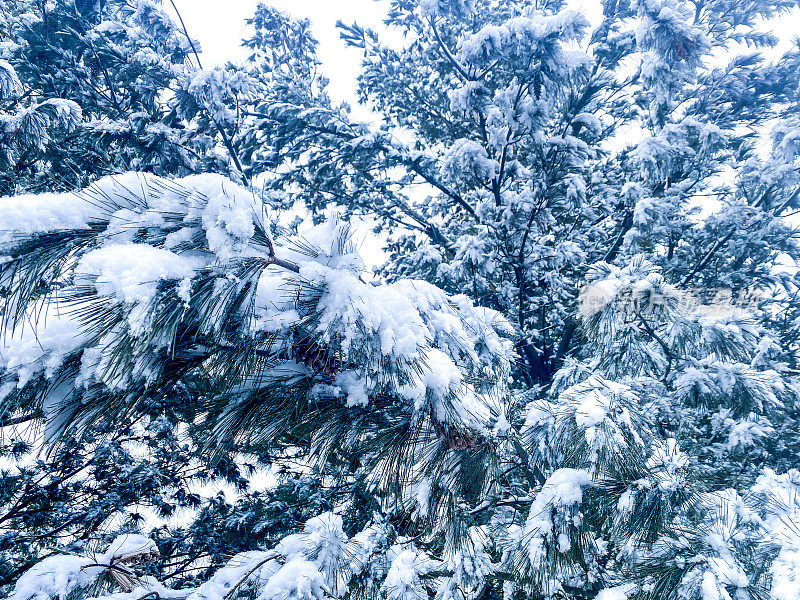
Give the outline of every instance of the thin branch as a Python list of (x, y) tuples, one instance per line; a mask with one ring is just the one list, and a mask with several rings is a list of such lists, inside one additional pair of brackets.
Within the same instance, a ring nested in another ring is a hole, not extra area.
[(0, 420), (0, 427), (5, 427), (12, 426), (27, 422), (35, 419), (41, 416), (38, 410), (30, 413), (16, 417), (4, 419)]
[(416, 160), (410, 160), (405, 163), (412, 171), (420, 176), (428, 183), (452, 199), (465, 209), (472, 216), (477, 218), (477, 214), (474, 209), (462, 196), (448, 188), (437, 179), (431, 175), (423, 171)]
[[(206, 112), (208, 116), (217, 128), (222, 138), (224, 144), (241, 175), (245, 184), (249, 187), (250, 183), (238, 154), (235, 149), (230, 138), (222, 126), (217, 120), (210, 109), (206, 106)], [(174, 0), (169, 1), (175, 11), (185, 35), (189, 43), (196, 60), (198, 68), (203, 70), (202, 63), (197, 49), (190, 35), (183, 19), (174, 1)]]
[(717, 251), (726, 243), (731, 239), (735, 231), (735, 227), (727, 234), (716, 242), (700, 261), (698, 261), (694, 267), (680, 283), (680, 287), (686, 286), (698, 272), (705, 268)]
[(281, 557), (282, 555), (274, 551), (265, 558), (260, 561), (251, 569), (229, 590), (223, 598), (223, 600), (230, 600), (235, 592), (249, 579), (256, 570), (268, 562)]
[(437, 42), (442, 51), (448, 60), (462, 77), (469, 82), (472, 78), (452, 54), (447, 46), (441, 38), (435, 24), (435, 22), (432, 17), (429, 22)]
[(633, 217), (631, 211), (627, 211), (620, 228), (620, 230), (612, 246), (605, 255), (603, 259), (604, 262), (611, 262), (616, 256), (623, 243), (625, 235), (631, 227), (633, 223)]

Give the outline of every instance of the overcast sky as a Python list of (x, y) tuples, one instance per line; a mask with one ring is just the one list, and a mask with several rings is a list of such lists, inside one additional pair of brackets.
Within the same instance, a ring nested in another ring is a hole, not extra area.
[[(352, 100), (354, 96), (354, 86), (359, 66), (359, 53), (354, 49), (346, 48), (340, 40), (335, 26), (337, 19), (350, 23), (356, 20), (371, 27), (380, 24), (386, 12), (387, 3), (370, 0), (350, 0), (337, 2), (330, 0), (269, 0), (265, 2), (297, 17), (308, 17), (311, 21), (314, 34), (320, 43), (320, 51), (325, 73), (331, 80), (330, 92), (337, 100)], [(221, 64), (226, 61), (244, 58), (247, 52), (240, 46), (241, 40), (249, 33), (244, 20), (253, 14), (260, 0), (174, 0), (186, 23), (191, 36), (200, 41), (203, 49), (204, 65)]]
[[(297, 17), (310, 18), (315, 36), (320, 41), (320, 53), (325, 73), (331, 80), (329, 92), (335, 99), (353, 102), (355, 97), (355, 83), (359, 68), (360, 55), (357, 50), (344, 47), (335, 25), (338, 19), (350, 24), (355, 21), (379, 30), (388, 8), (388, 0), (261, 0)], [(191, 36), (200, 41), (203, 49), (204, 67), (244, 58), (246, 54), (240, 42), (248, 33), (244, 20), (254, 13), (259, 0), (174, 0), (186, 23)], [(769, 28), (783, 40), (783, 50), (800, 29), (800, 7), (770, 23)], [(602, 16), (602, 0), (568, 0), (569, 7), (579, 10), (595, 24)]]
[[(309, 18), (312, 24), (313, 33), (320, 43), (320, 56), (323, 62), (324, 71), (331, 81), (329, 92), (335, 99), (353, 101), (355, 92), (355, 83), (359, 68), (360, 56), (357, 50), (346, 47), (340, 39), (336, 25), (337, 19), (349, 24), (356, 21), (360, 24), (380, 29), (390, 3), (384, 0), (261, 0), (295, 16)], [(203, 49), (204, 67), (223, 63), (227, 60), (243, 59), (247, 54), (239, 43), (248, 34), (244, 20), (253, 14), (260, 0), (174, 0), (183, 17), (191, 36), (200, 41)], [(602, 16), (601, 0), (571, 0), (568, 5), (580, 10), (592, 20)]]

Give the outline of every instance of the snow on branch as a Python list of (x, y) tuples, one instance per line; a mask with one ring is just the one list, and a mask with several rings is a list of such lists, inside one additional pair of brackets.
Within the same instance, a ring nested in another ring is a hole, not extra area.
[(472, 448), (491, 433), (503, 410), (502, 400), (511, 362), (513, 328), (495, 311), (475, 306), (466, 296), (450, 296), (430, 284), (409, 279), (382, 285), (363, 281), (363, 262), (349, 241), (347, 224), (333, 222), (313, 228), (302, 238), (274, 240), (266, 213), (255, 194), (217, 175), (203, 175), (171, 180), (130, 172), (104, 179), (77, 193), (30, 195), (7, 198), (0, 206), (1, 281), (10, 290), (4, 308), (5, 337), (0, 356), (3, 403), (12, 407), (15, 394), (33, 391), (45, 413), (49, 442), (98, 419), (124, 419), (147, 399), (167, 394), (185, 377), (202, 375), (223, 391), (213, 399), (212, 443), (221, 447), (237, 441), (273, 439), (318, 419), (343, 425), (341, 414), (390, 414), (401, 422), (428, 422), (426, 430), (452, 449)]

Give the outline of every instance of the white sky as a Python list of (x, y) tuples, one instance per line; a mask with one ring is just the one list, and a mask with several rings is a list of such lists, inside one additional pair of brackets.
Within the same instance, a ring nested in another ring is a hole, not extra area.
[[(355, 104), (356, 79), (359, 71), (360, 57), (358, 50), (346, 47), (340, 39), (336, 25), (337, 19), (349, 24), (354, 22), (380, 30), (389, 5), (388, 0), (261, 0), (295, 16), (311, 19), (313, 33), (320, 43), (319, 55), (323, 62), (324, 73), (331, 81), (329, 92), (334, 99)], [(240, 41), (249, 34), (245, 19), (253, 15), (259, 0), (173, 0), (183, 17), (191, 36), (201, 43), (205, 67), (245, 58), (247, 54)], [(768, 26), (783, 42), (777, 50), (785, 50), (790, 40), (800, 32), (800, 8), (796, 7), (773, 21)], [(569, 7), (580, 11), (594, 24), (602, 18), (602, 0), (568, 0)], [(355, 117), (366, 117), (357, 107)], [(169, 1), (163, 4), (169, 8)], [(779, 54), (774, 51), (768, 54)]]
[[(217, 0), (174, 0), (193, 38), (200, 41), (203, 50), (202, 55), (205, 67), (245, 58), (247, 54), (239, 42), (250, 33), (244, 21), (253, 14), (259, 2), (269, 4), (298, 18), (308, 18), (312, 24), (312, 31), (320, 44), (319, 55), (323, 62), (324, 74), (331, 80), (329, 92), (335, 99), (355, 103), (356, 79), (359, 71), (360, 55), (358, 50), (346, 47), (339, 37), (339, 31), (336, 27), (337, 19), (349, 24), (355, 22), (379, 30), (383, 29), (382, 22), (386, 15), (390, 3), (386, 0), (231, 0), (222, 3)], [(593, 21), (602, 15), (602, 6), (600, 0), (570, 0), (569, 7), (579, 10)]]
[[(269, 4), (296, 17), (310, 18), (312, 25), (312, 30), (320, 45), (319, 54), (323, 62), (324, 73), (331, 81), (329, 92), (336, 100), (353, 102), (355, 95), (355, 83), (359, 68), (360, 54), (356, 49), (349, 48), (340, 40), (336, 23), (338, 19), (349, 24), (354, 21), (378, 29), (387, 11), (388, 2), (372, 0), (261, 0), (264, 4)], [(245, 58), (248, 52), (239, 43), (250, 33), (244, 21), (253, 14), (260, 0), (228, 0), (224, 3), (217, 0), (174, 0), (183, 17), (191, 36), (201, 42), (205, 67)]]

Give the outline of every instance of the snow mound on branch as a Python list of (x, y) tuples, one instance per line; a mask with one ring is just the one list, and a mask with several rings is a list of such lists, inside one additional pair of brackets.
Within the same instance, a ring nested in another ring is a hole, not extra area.
[(611, 417), (619, 415), (625, 423), (629, 420), (626, 411), (621, 405), (630, 402), (636, 402), (636, 396), (628, 386), (593, 375), (587, 380), (574, 385), (563, 392), (560, 397), (560, 401), (565, 403), (574, 404), (574, 418), (577, 426), (583, 429), (588, 429), (598, 426)]
[(40, 234), (86, 228), (93, 216), (97, 214), (97, 208), (77, 194), (64, 194), (47, 193), (43, 194), (29, 194), (3, 198), (0, 204), (0, 223), (2, 227), (0, 234), (0, 246), (12, 241), (20, 234)]
[(684, 484), (686, 476), (686, 470), (690, 463), (689, 456), (680, 449), (677, 440), (669, 438), (662, 442), (656, 443), (653, 453), (647, 460), (646, 465), (651, 471), (661, 489), (671, 491), (677, 490)]
[(43, 307), (39, 305), (30, 311), (31, 317), (39, 315), (40, 322), (35, 329), (27, 324), (13, 331), (6, 329), (2, 334), (3, 343), (0, 347), (0, 367), (15, 379), (15, 384), (8, 380), (0, 389), (0, 399), (8, 394), (15, 386), (22, 388), (35, 376), (42, 374), (48, 379), (52, 377), (67, 355), (74, 350), (84, 337), (81, 332), (77, 321), (68, 317), (56, 303), (49, 303)]
[(496, 160), (490, 159), (485, 148), (472, 140), (461, 139), (454, 142), (443, 158), (441, 170), (441, 176), (445, 181), (458, 184), (463, 182), (473, 180), (482, 181), (493, 178), (499, 173), (500, 165)]
[(600, 313), (615, 300), (618, 291), (622, 285), (622, 281), (611, 276), (610, 278), (597, 281), (588, 284), (581, 289), (578, 301), (578, 309), (581, 316), (587, 318)]
[(800, 471), (792, 469), (781, 475), (770, 469), (766, 469), (759, 477), (751, 490), (765, 500), (767, 515), (764, 521), (764, 526), (770, 537), (779, 548), (779, 552), (771, 566), (772, 584), (771, 595), (776, 600), (800, 600)]
[[(140, 228), (173, 228), (172, 239), (177, 235), (186, 236), (192, 230), (197, 230), (206, 236), (209, 250), (219, 258), (224, 260), (244, 251), (255, 232), (254, 223), (262, 221), (261, 207), (252, 193), (222, 176), (213, 174), (194, 175), (173, 181), (143, 173), (131, 172), (102, 178), (84, 190), (72, 193), (53, 193), (22, 195), (3, 199), (0, 203), (0, 250), (16, 241), (20, 235), (47, 234), (105, 226), (107, 232), (103, 245), (110, 246), (133, 242), (133, 237)], [(164, 215), (176, 217), (174, 222), (166, 223)]]
[(70, 555), (58, 555), (46, 558), (27, 570), (18, 580), (9, 600), (66, 600), (77, 588), (89, 585), (95, 578), (102, 567), (86, 568), (95, 562), (89, 558)]
[(101, 563), (122, 562), (140, 557), (155, 556), (159, 554), (158, 548), (153, 540), (143, 535), (137, 534), (123, 534), (116, 537), (111, 543), (105, 552), (97, 557), (97, 562)]
[(22, 85), (13, 66), (5, 60), (0, 59), (0, 99), (6, 99), (22, 90)]
[(532, 564), (539, 564), (546, 557), (548, 540), (555, 541), (560, 552), (568, 552), (571, 546), (569, 530), (579, 524), (581, 519), (575, 510), (583, 501), (583, 488), (592, 484), (591, 476), (588, 471), (568, 468), (562, 468), (555, 471), (546, 481), (532, 503), (523, 531), (522, 538), (527, 544), (527, 552)]
[(276, 551), (286, 556), (293, 556), (298, 555), (309, 556), (314, 555), (319, 566), (325, 565), (341, 556), (347, 541), (347, 537), (343, 530), (343, 519), (329, 510), (306, 521), (303, 532), (286, 536), (276, 547)]
[(430, 333), (419, 312), (405, 295), (399, 294), (389, 286), (370, 286), (363, 283), (354, 275), (308, 265), (301, 268), (300, 275), (312, 281), (324, 281), (327, 285), (326, 293), (319, 306), (320, 314), (318, 332), (341, 331), (344, 335), (340, 344), (344, 352), (356, 351), (360, 336), (358, 332), (359, 325), (377, 336), (378, 349), (384, 356), (393, 356), (398, 359), (415, 360), (421, 358), (421, 350), (427, 345)]
[(392, 391), (409, 400), (418, 410), (430, 402), (440, 422), (452, 422), (453, 412), (472, 426), (485, 426), (490, 416), (486, 401), (477, 390), (465, 382), (465, 371), (489, 377), (507, 372), (512, 358), (512, 345), (496, 331), (509, 331), (512, 327), (493, 311), (476, 309), (465, 296), (449, 297), (440, 289), (421, 281), (403, 280), (379, 286), (367, 284), (352, 273), (309, 262), (300, 266), (300, 277), (325, 289), (318, 305), (316, 317), (316, 333), (324, 343), (338, 346), (348, 363), (359, 365), (358, 369), (339, 373), (336, 383), (345, 394), (350, 406), (367, 404), (370, 394), (381, 382), (380, 374), (387, 363), (393, 365), (392, 369), (408, 372), (410, 380)]
[(591, 483), (591, 476), (586, 470), (563, 468), (557, 470), (548, 478), (534, 503), (538, 505), (568, 506), (580, 503), (582, 499), (582, 488)]
[[(131, 304), (148, 302), (154, 297), (159, 281), (170, 280), (190, 280), (196, 270), (206, 264), (204, 259), (178, 255), (170, 251), (144, 244), (119, 244), (96, 249), (84, 255), (76, 268), (77, 281), (86, 278), (93, 279), (93, 284), (98, 293), (114, 297), (125, 303)], [(185, 292), (183, 300), (189, 300)]]
[(392, 562), (391, 566), (384, 581), (383, 586), (388, 600), (421, 600), (428, 597), (420, 579), (421, 563), (416, 552), (408, 549), (399, 553)]
[(628, 583), (610, 588), (606, 588), (600, 591), (596, 597), (596, 600), (627, 600), (636, 590), (636, 585), (631, 583)]
[(268, 581), (259, 594), (259, 600), (321, 600), (326, 597), (325, 579), (313, 563), (300, 557), (295, 557), (286, 562)]
[(186, 600), (221, 600), (249, 574), (251, 578), (265, 583), (278, 569), (277, 555), (273, 552), (250, 551), (235, 555), (225, 566), (217, 570), (211, 578), (202, 584), (188, 596)]
[(531, 15), (513, 17), (501, 25), (488, 24), (475, 33), (463, 38), (458, 44), (458, 58), (472, 63), (479, 63), (494, 60), (500, 57), (524, 58), (535, 54), (539, 49), (539, 45), (544, 39), (558, 37), (559, 41), (567, 42), (580, 39), (589, 24), (584, 16), (574, 10), (564, 10), (552, 16), (532, 11)]

